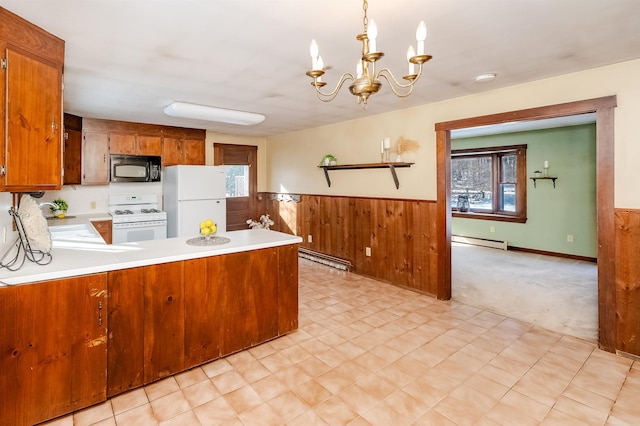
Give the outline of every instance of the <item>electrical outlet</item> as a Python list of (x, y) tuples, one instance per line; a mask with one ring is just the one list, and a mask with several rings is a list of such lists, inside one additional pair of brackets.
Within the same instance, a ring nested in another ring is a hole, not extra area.
[(312, 236), (310, 233), (308, 236), (308, 239), (307, 239), (309, 243), (312, 243), (313, 241)]
[(574, 242), (574, 236), (571, 234), (567, 234), (567, 242)]
[(365, 247), (365, 255), (368, 257), (372, 256), (371, 255), (371, 248), (369, 247)]
[(495, 226), (490, 226), (490, 232), (493, 233), (495, 232)]
[(90, 204), (90, 208), (92, 209), (96, 209), (96, 201), (91, 201)]

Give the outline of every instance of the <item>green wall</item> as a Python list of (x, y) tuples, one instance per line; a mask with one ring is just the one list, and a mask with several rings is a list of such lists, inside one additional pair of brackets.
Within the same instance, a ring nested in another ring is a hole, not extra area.
[[(452, 149), (493, 146), (527, 144), (527, 177), (532, 177), (535, 170), (542, 170), (545, 159), (549, 161), (549, 175), (558, 177), (555, 190), (551, 181), (538, 181), (535, 189), (532, 179), (527, 179), (527, 222), (523, 224), (462, 218), (452, 218), (452, 234), (488, 239), (505, 240), (512, 246), (595, 258), (597, 254), (596, 223), (596, 178), (595, 123), (575, 126), (452, 140)], [(567, 242), (567, 235), (573, 235), (573, 242)], [(492, 225), (496, 232), (489, 232)]]

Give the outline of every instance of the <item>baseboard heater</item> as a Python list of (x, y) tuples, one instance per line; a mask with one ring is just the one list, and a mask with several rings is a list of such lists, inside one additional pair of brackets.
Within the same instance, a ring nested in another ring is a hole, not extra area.
[(299, 246), (298, 251), (299, 257), (303, 258), (319, 263), (342, 270), (347, 271), (351, 270), (353, 265), (350, 261), (325, 254), (307, 249)]
[(456, 242), (480, 246), (501, 249), (507, 251), (508, 247), (507, 241), (494, 240), (469, 237), (453, 235), (451, 239), (452, 242)]

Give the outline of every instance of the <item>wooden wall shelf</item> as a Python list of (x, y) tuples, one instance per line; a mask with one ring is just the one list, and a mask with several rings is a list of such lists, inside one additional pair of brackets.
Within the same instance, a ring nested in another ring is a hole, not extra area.
[(530, 177), (531, 181), (532, 179), (534, 183), (534, 188), (536, 188), (536, 184), (537, 180), (552, 180), (554, 189), (556, 186), (556, 180), (559, 178), (555, 177)]
[(368, 169), (377, 169), (388, 168), (392, 175), (396, 188), (399, 189), (399, 181), (395, 169), (398, 168), (406, 168), (415, 163), (397, 162), (385, 162), (383, 163), (376, 163), (354, 164), (348, 164), (329, 166), (317, 166), (322, 169), (323, 169), (328, 186), (331, 187), (331, 183), (328, 171), (331, 170), (345, 170)]

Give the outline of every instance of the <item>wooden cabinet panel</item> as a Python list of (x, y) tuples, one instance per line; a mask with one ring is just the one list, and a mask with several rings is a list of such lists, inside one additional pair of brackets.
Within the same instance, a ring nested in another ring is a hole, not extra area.
[(134, 134), (119, 133), (111, 132), (109, 135), (109, 148), (111, 154), (128, 154), (133, 155), (137, 153), (137, 144), (136, 135)]
[(82, 145), (82, 185), (107, 185), (109, 182), (110, 166), (109, 149), (109, 135), (105, 132), (100, 132), (84, 131)]
[(7, 390), (0, 399), (0, 424), (31, 425), (103, 401), (106, 397), (107, 338), (106, 331), (106, 274), (98, 274), (80, 277), (64, 279), (0, 289), (0, 345), (3, 351), (0, 360), (0, 388)]
[(203, 140), (197, 140), (185, 139), (183, 143), (184, 144), (183, 153), (183, 157), (182, 164), (193, 165), (205, 165), (205, 144)]
[(205, 165), (205, 145), (203, 140), (164, 137), (162, 151), (162, 162), (163, 166), (178, 165), (182, 164), (191, 165)]
[(195, 366), (258, 344), (294, 330), (298, 327), (297, 245), (286, 246), (109, 272), (109, 308), (108, 397)]
[(144, 329), (144, 379), (146, 383), (168, 376), (184, 369), (184, 308), (183, 261), (173, 263), (161, 264), (145, 267), (145, 281), (144, 302), (145, 306)]
[(137, 154), (142, 155), (162, 156), (162, 138), (159, 136), (150, 136), (138, 135), (137, 140)]
[(5, 167), (5, 190), (15, 192), (60, 189), (62, 184), (62, 113), (61, 109), (62, 99), (62, 76), (61, 67), (40, 61), (37, 57), (7, 47), (6, 52), (7, 61), (6, 78), (6, 111), (7, 129)]
[(107, 384), (107, 397), (121, 393), (144, 384), (144, 283), (145, 268), (134, 268), (124, 270), (112, 271), (108, 273), (108, 286), (109, 304), (108, 315), (109, 333), (107, 367), (108, 371)]
[(64, 173), (63, 180), (65, 185), (74, 184), (81, 184), (81, 174), (82, 131), (71, 129), (65, 129), (64, 138)]
[(297, 329), (298, 327), (298, 311), (299, 307), (298, 298), (298, 245), (278, 246), (278, 270), (279, 274), (278, 279), (278, 334), (282, 335)]
[(176, 262), (109, 272), (109, 292), (110, 302), (109, 317), (108, 390), (109, 397), (172, 374), (184, 369), (184, 307), (183, 262)]
[(112, 244), (112, 220), (101, 220), (99, 221), (93, 221), (91, 222), (94, 227), (100, 234), (104, 241), (108, 244)]
[(151, 155), (160, 156), (162, 153), (162, 138), (159, 136), (149, 136), (133, 134), (110, 132), (109, 136), (110, 140), (110, 154), (117, 154), (140, 155)]
[(182, 139), (176, 138), (164, 137), (163, 141), (162, 152), (162, 167), (168, 166), (182, 164)]
[(185, 261), (184, 272), (185, 302), (185, 367), (195, 366), (217, 358), (221, 357), (220, 338), (221, 317), (220, 302), (220, 291), (222, 278), (220, 256)]
[(222, 324), (221, 349), (223, 355), (231, 354), (278, 335), (278, 294), (277, 253), (275, 248), (233, 254), (222, 256), (221, 261), (221, 271), (224, 278), (221, 285), (221, 306)]

